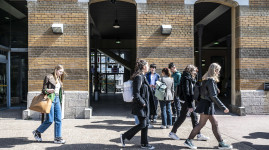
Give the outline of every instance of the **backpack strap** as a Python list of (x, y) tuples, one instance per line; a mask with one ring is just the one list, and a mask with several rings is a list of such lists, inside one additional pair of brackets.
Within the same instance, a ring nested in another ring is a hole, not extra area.
[(163, 77), (161, 77), (161, 79), (162, 83), (166, 85), (165, 94), (164, 101), (166, 101), (167, 91), (167, 86), (165, 82), (163, 81)]

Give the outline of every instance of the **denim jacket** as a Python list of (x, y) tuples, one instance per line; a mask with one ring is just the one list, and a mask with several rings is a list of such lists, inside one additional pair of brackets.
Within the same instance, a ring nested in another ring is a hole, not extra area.
[[(149, 85), (151, 82), (151, 72), (148, 72), (146, 75), (146, 77), (148, 81)], [(157, 73), (154, 73), (155, 79), (155, 84), (156, 82), (157, 81), (158, 81), (160, 77), (161, 76)]]

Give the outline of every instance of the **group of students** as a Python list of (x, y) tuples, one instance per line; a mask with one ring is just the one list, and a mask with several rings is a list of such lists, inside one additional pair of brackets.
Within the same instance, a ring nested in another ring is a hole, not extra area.
[[(157, 65), (151, 65), (151, 72), (148, 73), (149, 69), (148, 63), (144, 60), (138, 60), (136, 64), (135, 70), (131, 78), (133, 81), (133, 95), (132, 114), (138, 117), (137, 124), (126, 132), (120, 135), (121, 144), (125, 148), (125, 139), (130, 140), (141, 130), (141, 148), (152, 149), (156, 148), (148, 143), (148, 129), (151, 121), (156, 123), (158, 101), (160, 102), (162, 121), (161, 129), (170, 128), (172, 125), (172, 120), (171, 105), (174, 106), (173, 113), (177, 115), (177, 118), (169, 135), (169, 137), (175, 140), (181, 140), (176, 134), (178, 128), (179, 128), (186, 118), (186, 114), (190, 112), (193, 128), (189, 136), (184, 143), (185, 146), (192, 149), (198, 149), (192, 142), (192, 140), (197, 134), (197, 140), (207, 141), (209, 138), (201, 134), (200, 131), (204, 126), (208, 120), (211, 122), (214, 135), (219, 142), (218, 149), (232, 149), (232, 145), (225, 144), (219, 132), (218, 123), (214, 115), (215, 111), (214, 104), (215, 104), (226, 113), (229, 113), (229, 109), (222, 103), (218, 97), (219, 90), (216, 83), (219, 82), (219, 75), (221, 67), (216, 63), (211, 64), (202, 79), (202, 86), (200, 87), (199, 94), (201, 99), (195, 109), (194, 99), (194, 86), (196, 82), (197, 68), (193, 65), (188, 65), (184, 70), (182, 75), (177, 71), (174, 64), (170, 63), (168, 68), (163, 68), (161, 78), (155, 71)], [(33, 133), (35, 139), (40, 142), (42, 142), (41, 133), (45, 132), (55, 120), (54, 135), (54, 143), (64, 144), (66, 142), (62, 137), (61, 131), (62, 129), (61, 104), (63, 91), (63, 83), (65, 75), (66, 74), (62, 65), (57, 65), (55, 68), (53, 73), (45, 76), (43, 84), (42, 93), (48, 96), (52, 101), (51, 109), (49, 114), (46, 114), (46, 119)], [(154, 95), (156, 81), (158, 80), (165, 83), (167, 87), (165, 99), (160, 101), (156, 99)], [(182, 86), (183, 98), (179, 99), (178, 95), (175, 95), (178, 85)], [(200, 113), (200, 120), (199, 121), (196, 113)]]
[[(185, 120), (188, 113), (189, 113), (192, 121), (193, 129), (184, 143), (185, 146), (191, 149), (198, 149), (192, 142), (192, 141), (196, 135), (198, 140), (205, 141), (210, 139), (199, 132), (206, 123), (208, 119), (212, 125), (213, 134), (219, 142), (218, 147), (220, 149), (232, 149), (231, 145), (225, 143), (222, 138), (219, 131), (218, 124), (214, 115), (215, 111), (214, 104), (215, 104), (226, 113), (229, 113), (229, 109), (222, 103), (218, 97), (219, 90), (216, 83), (219, 82), (219, 75), (221, 66), (216, 63), (212, 63), (209, 67), (207, 72), (203, 76), (199, 94), (201, 99), (195, 108), (194, 94), (195, 96), (194, 89), (196, 82), (196, 78), (198, 70), (194, 65), (187, 65), (182, 74), (182, 75), (177, 71), (176, 66), (172, 63), (168, 64), (168, 68), (163, 68), (161, 76), (156, 73), (156, 64), (150, 64), (150, 73), (148, 63), (144, 60), (138, 60), (136, 64), (135, 70), (131, 78), (133, 81), (133, 95), (132, 114), (136, 116), (138, 120), (135, 126), (119, 136), (123, 147), (125, 147), (125, 140), (130, 140), (141, 130), (141, 148), (150, 149), (154, 149), (156, 148), (148, 143), (148, 128), (152, 127), (149, 122), (156, 122), (157, 116), (157, 107), (159, 101), (161, 110), (162, 124), (160, 128), (164, 129), (172, 127), (172, 111), (177, 117), (171, 131), (168, 136), (175, 140), (181, 140), (176, 134), (177, 130)], [(160, 81), (166, 84), (166, 95), (164, 100), (158, 100), (154, 95), (156, 88), (156, 81)], [(180, 84), (183, 97), (179, 98), (177, 91)], [(198, 123), (198, 117), (196, 113), (200, 113), (200, 119)]]

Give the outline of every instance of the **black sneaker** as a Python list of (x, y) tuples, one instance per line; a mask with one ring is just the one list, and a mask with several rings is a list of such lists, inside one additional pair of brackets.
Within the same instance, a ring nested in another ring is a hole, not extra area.
[(34, 137), (36, 140), (36, 141), (41, 142), (42, 141), (41, 134), (41, 133), (36, 130), (35, 130), (31, 133), (33, 133)]
[(125, 147), (125, 137), (124, 139), (123, 134), (120, 135), (120, 136), (122, 147)]
[(141, 148), (144, 149), (152, 149), (150, 150), (155, 149), (155, 147), (149, 144), (141, 144)]
[(219, 143), (218, 149), (233, 149), (233, 146), (232, 146), (228, 144), (226, 144), (222, 141), (220, 142)]
[(197, 149), (197, 147), (192, 144), (192, 140), (188, 139), (184, 142), (184, 145), (191, 149)]
[(54, 143), (59, 144), (65, 144), (67, 142), (61, 138), (63, 137), (57, 137), (54, 139)]

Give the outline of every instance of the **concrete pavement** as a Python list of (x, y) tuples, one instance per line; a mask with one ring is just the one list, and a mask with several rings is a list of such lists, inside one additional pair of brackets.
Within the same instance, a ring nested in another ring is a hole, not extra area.
[[(119, 135), (133, 126), (134, 120), (131, 116), (127, 117), (119, 116), (114, 117), (108, 116), (98, 116), (88, 120), (63, 120), (63, 137), (68, 142), (64, 145), (53, 144), (53, 133), (53, 125), (42, 135), (43, 141), (42, 143), (35, 142), (31, 132), (40, 125), (40, 121), (1, 118), (0, 123), (0, 149), (16, 149), (20, 150), (25, 149), (63, 149), (67, 150), (80, 149), (86, 149), (93, 150), (98, 149), (117, 150), (121, 149)], [(262, 150), (269, 150), (268, 141), (269, 137), (268, 122), (269, 116), (249, 116), (243, 117), (227, 115), (218, 115), (217, 118), (219, 120), (220, 128), (223, 137), (227, 143), (231, 143), (234, 147), (234, 149), (245, 150), (253, 150), (257, 149)], [(157, 124), (154, 124), (155, 128), (149, 130), (149, 142), (157, 148), (155, 149), (166, 150), (171, 150), (186, 149), (183, 144), (184, 141), (188, 136), (192, 128), (190, 118), (188, 118), (179, 129), (177, 134), (182, 140), (178, 141), (172, 140), (167, 136), (171, 129), (159, 129), (161, 120), (159, 119)], [(215, 139), (211, 130), (210, 123), (207, 123), (206, 127), (201, 130), (203, 134), (210, 137), (210, 140), (206, 142), (194, 140), (194, 144), (200, 149), (216, 149), (217, 143), (216, 139)], [(126, 141), (126, 148), (122, 149), (140, 149), (139, 145), (140, 143), (140, 135), (138, 134), (130, 141)]]
[[(87, 120), (79, 119), (64, 119), (63, 122), (62, 134), (67, 143), (64, 145), (53, 144), (54, 134), (54, 128), (53, 124), (42, 136), (43, 140), (41, 143), (35, 142), (32, 132), (40, 125), (40, 120), (21, 120), (21, 116), (23, 109), (18, 110), (14, 109), (0, 111), (0, 149), (29, 150), (42, 149), (49, 150), (53, 149), (76, 150), (126, 150), (135, 150), (140, 149), (140, 132), (130, 141), (126, 141), (126, 148), (121, 148), (120, 139), (119, 140), (120, 134), (131, 128), (134, 124), (134, 120), (131, 114), (131, 104), (123, 102), (121, 94), (111, 95), (103, 95), (100, 101), (90, 103), (93, 108), (93, 118)], [(229, 114), (224, 114), (218, 111), (216, 117), (219, 122), (219, 126), (224, 140), (228, 143), (233, 145), (234, 149), (243, 150), (269, 150), (269, 115), (250, 115), (242, 117)], [(190, 117), (188, 117), (176, 134), (182, 139), (178, 141), (172, 140), (168, 137), (170, 129), (160, 129), (161, 121), (159, 118), (153, 129), (149, 129), (149, 142), (159, 150), (173, 150), (186, 149), (183, 144), (185, 139), (187, 138), (192, 129)], [(218, 144), (212, 132), (210, 123), (208, 122), (201, 132), (205, 135), (210, 137), (210, 140), (206, 142), (194, 140), (194, 144), (200, 149), (216, 149)]]

